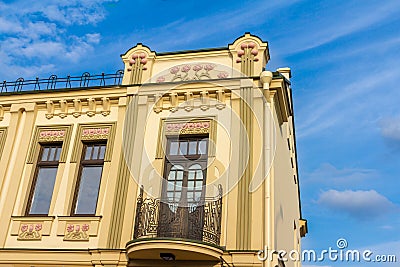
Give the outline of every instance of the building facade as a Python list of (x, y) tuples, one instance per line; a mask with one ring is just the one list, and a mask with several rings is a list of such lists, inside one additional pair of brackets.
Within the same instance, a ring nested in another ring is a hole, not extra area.
[(92, 76), (86, 73), (79, 77), (60, 78), (53, 76), (44, 80), (5, 82), (1, 85), (0, 108), (0, 266), (73, 266), (301, 266), (299, 261), (279, 261), (276, 252), (265, 260), (261, 259), (273, 250), (300, 251), (300, 239), (307, 233), (307, 225), (301, 214), (292, 100), (289, 67), (272, 72), (264, 70), (269, 58), (268, 44), (256, 36), (246, 33), (224, 48), (158, 53), (139, 43), (122, 55), (124, 70), (111, 75)]

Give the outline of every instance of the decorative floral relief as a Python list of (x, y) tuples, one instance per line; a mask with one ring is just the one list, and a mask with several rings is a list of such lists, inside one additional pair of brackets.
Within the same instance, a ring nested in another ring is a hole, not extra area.
[(21, 224), (20, 229), (18, 236), (18, 239), (21, 240), (41, 240), (42, 235), (41, 232), (42, 228), (42, 224), (40, 223), (36, 223), (38, 224)]
[(82, 130), (82, 139), (85, 140), (92, 140), (103, 139), (107, 139), (109, 135), (110, 131), (110, 128), (87, 128)]
[(251, 42), (247, 43), (245, 43), (241, 44), (240, 49), (241, 50), (238, 50), (237, 54), (239, 58), (235, 61), (238, 63), (242, 62), (243, 56), (248, 57), (246, 58), (251, 59), (256, 62), (260, 59), (256, 58), (257, 54), (258, 56), (258, 48), (257, 48), (255, 43)]
[(220, 79), (229, 77), (229, 73), (225, 71), (217, 70), (217, 65), (210, 63), (198, 63), (194, 64), (186, 64), (182, 65), (174, 66), (169, 69), (169, 73), (157, 77), (156, 82), (159, 83), (168, 81), (169, 82), (181, 81), (202, 80), (207, 79), (220, 78)]
[(129, 61), (129, 66), (127, 69), (129, 72), (132, 71), (133, 68), (142, 67), (143, 70), (147, 70), (147, 68), (143, 66), (147, 64), (146, 54), (144, 53), (137, 53), (132, 55), (130, 60)]
[(67, 224), (66, 231), (66, 233), (64, 237), (64, 240), (85, 240), (83, 241), (89, 240), (89, 236), (88, 232), (89, 228), (89, 225), (85, 223), (86, 224)]
[(39, 141), (63, 141), (65, 136), (66, 132), (65, 130), (44, 130), (46, 131), (41, 131), (39, 134)]
[(175, 123), (170, 123), (166, 124), (166, 133), (169, 134), (175, 133), (184, 134), (194, 134), (205, 133), (209, 133), (210, 126), (210, 122), (208, 121), (204, 121), (202, 122), (195, 122)]

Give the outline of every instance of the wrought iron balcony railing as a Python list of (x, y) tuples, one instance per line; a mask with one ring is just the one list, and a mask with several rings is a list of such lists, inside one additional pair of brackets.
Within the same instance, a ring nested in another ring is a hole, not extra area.
[(120, 85), (124, 74), (123, 70), (119, 70), (114, 74), (109, 74), (91, 75), (90, 73), (86, 72), (79, 76), (69, 76), (60, 78), (55, 75), (51, 75), (48, 79), (41, 79), (37, 78), (33, 80), (24, 80), (24, 78), (19, 78), (15, 81), (8, 82), (4, 80), (0, 85), (0, 93), (6, 93), (27, 92), (32, 91), (51, 90), (55, 90), (75, 88), (82, 88), (107, 86)]
[(196, 240), (215, 245), (220, 245), (222, 205), (222, 188), (220, 185), (219, 190), (219, 195), (215, 198), (204, 198), (199, 202), (184, 206), (181, 206), (175, 202), (161, 201), (161, 199), (149, 198), (143, 198), (143, 188), (141, 188), (137, 203), (134, 234), (134, 239), (145, 238), (179, 238)]

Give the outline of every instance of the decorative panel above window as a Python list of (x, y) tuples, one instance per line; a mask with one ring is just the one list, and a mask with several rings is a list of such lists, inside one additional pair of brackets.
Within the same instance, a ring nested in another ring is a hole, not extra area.
[(63, 163), (65, 162), (67, 157), (69, 144), (72, 131), (72, 125), (63, 125), (59, 126), (37, 126), (31, 144), (31, 146), (27, 161), (28, 164), (33, 164), (35, 160), (38, 156), (40, 149), (40, 144), (62, 143), (60, 155), (58, 162)]
[(108, 123), (104, 124), (78, 124), (77, 136), (75, 140), (71, 162), (78, 162), (80, 158), (83, 148), (85, 142), (95, 142), (102, 141), (111, 149), (106, 149), (104, 156), (104, 161), (106, 162), (111, 161), (113, 142), (114, 144), (115, 128), (115, 123)]
[[(200, 136), (208, 135), (209, 141), (210, 139), (208, 150), (208, 156), (215, 156), (215, 148), (216, 134), (217, 124), (215, 119), (211, 118), (182, 118), (184, 119), (161, 120), (156, 157), (156, 158), (161, 159), (164, 157), (166, 149), (167, 143), (167, 137), (176, 136), (191, 136), (202, 135)], [(190, 150), (192, 144), (188, 144)]]

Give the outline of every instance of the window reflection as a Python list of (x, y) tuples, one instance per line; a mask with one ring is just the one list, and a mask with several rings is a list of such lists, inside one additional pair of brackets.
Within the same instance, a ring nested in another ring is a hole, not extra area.
[(80, 166), (80, 175), (79, 175), (75, 192), (73, 214), (78, 215), (95, 215), (96, 213), (97, 204), (102, 173), (104, 161), (106, 150), (106, 143), (86, 143), (83, 150), (83, 155)]
[(48, 215), (49, 210), (52, 198), (53, 191), (58, 168), (59, 161), (61, 153), (62, 144), (53, 144), (51, 145), (41, 145), (39, 155), (39, 159), (37, 163), (36, 169), (31, 191), (29, 195), (27, 208), (26, 213), (28, 215)]

